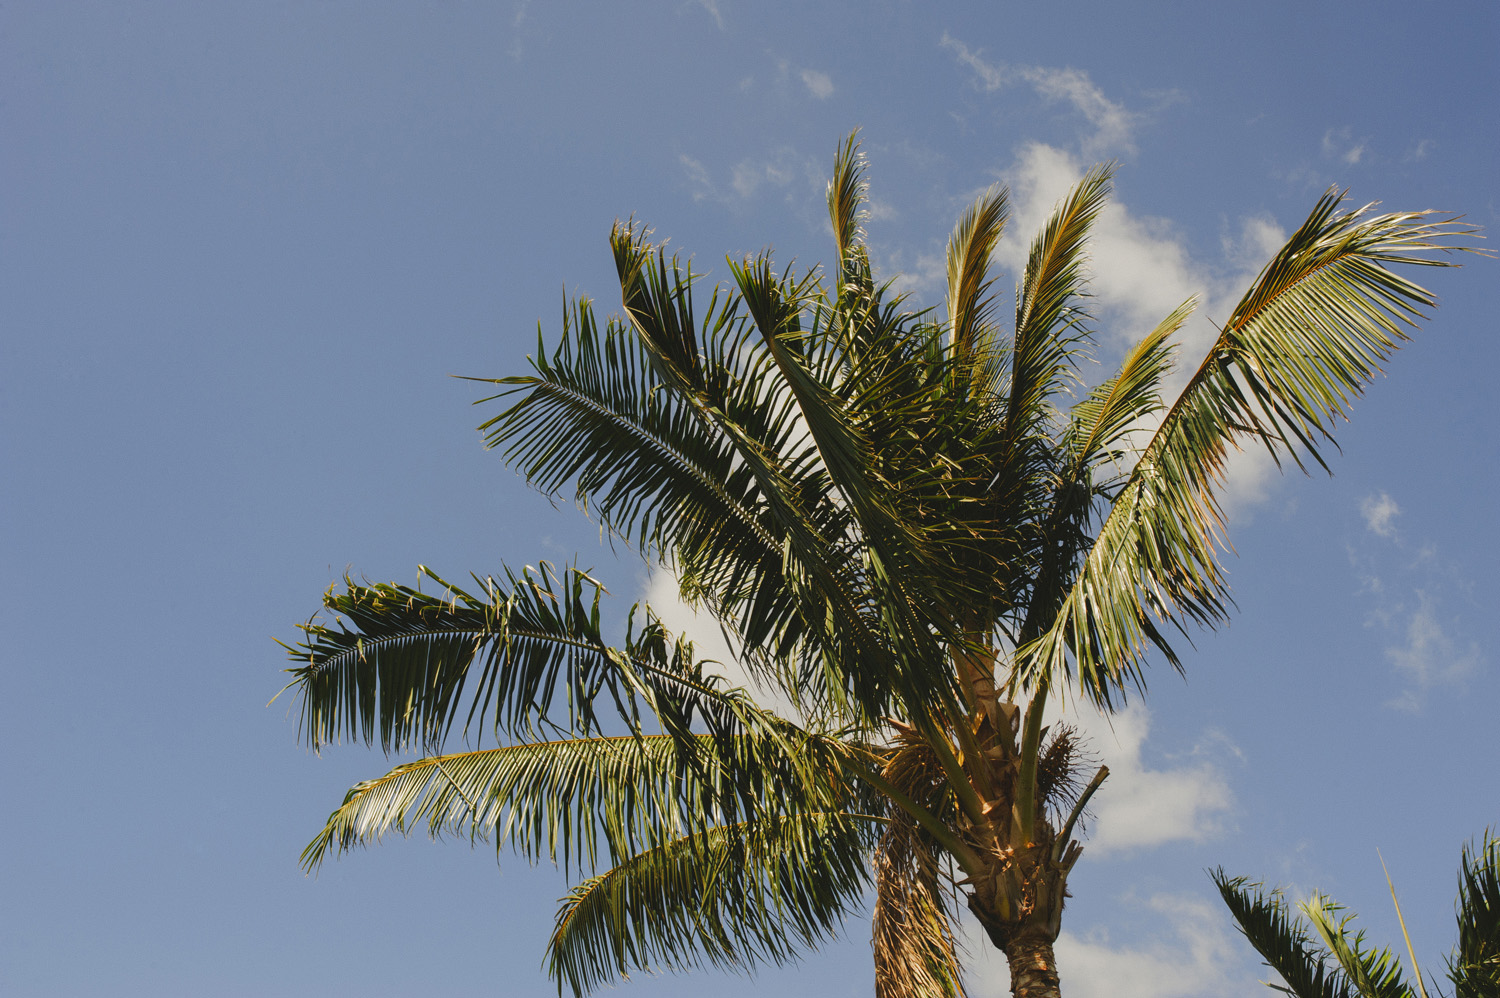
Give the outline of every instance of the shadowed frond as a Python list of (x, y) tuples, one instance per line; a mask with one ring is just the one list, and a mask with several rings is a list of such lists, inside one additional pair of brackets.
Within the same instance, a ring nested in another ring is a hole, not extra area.
[(803, 813), (762, 818), (733, 829), (722, 827), (687, 836), (637, 854), (573, 889), (561, 904), (547, 955), (551, 975), (579, 995), (625, 976), (633, 969), (681, 971), (704, 964), (744, 972), (761, 963), (785, 964), (807, 948), (834, 937), (845, 915), (857, 906), (869, 878), (864, 860), (882, 819), (851, 813)]
[(1083, 690), (1105, 704), (1128, 683), (1139, 685), (1144, 657), (1153, 645), (1177, 662), (1151, 619), (1214, 624), (1226, 611), (1225, 579), (1218, 559), (1223, 527), (1216, 495), (1230, 448), (1252, 438), (1263, 442), (1275, 457), (1302, 462), (1303, 453), (1321, 462), (1316, 437), (1328, 438), (1333, 425), (1405, 334), (1401, 331), (1434, 303), (1431, 294), (1387, 269), (1392, 264), (1445, 265), (1415, 254), (1445, 248), (1437, 239), (1460, 232), (1450, 221), (1427, 222), (1427, 212), (1364, 217), (1364, 212), (1335, 213), (1339, 197), (1330, 192), (1275, 257), (1234, 312), (1218, 340), (1140, 456), (1049, 629), (1022, 651), (1028, 677), (1076, 671)]
[[(703, 670), (688, 642), (674, 641), (647, 607), (643, 627), (629, 626), (623, 648), (608, 647), (599, 632), (598, 584), (574, 568), (558, 573), (544, 562), (540, 569), (507, 574), (508, 591), (487, 577), (480, 597), (437, 579), (445, 591), (441, 597), (403, 586), (347, 584), (346, 592), (328, 592), (324, 605), (353, 625), (304, 624), (305, 641), (288, 650), (299, 666), (290, 670), (302, 702), (303, 734), (314, 747), (346, 737), (378, 744), (387, 751), (440, 742), (467, 703), (465, 730), (490, 728), (515, 740), (530, 741), (540, 729), (577, 737), (601, 733), (603, 723), (622, 725), (633, 735), (664, 733), (677, 740), (680, 761), (705, 764), (697, 735), (706, 733), (724, 764), (746, 767), (746, 778), (760, 781), (781, 765), (837, 770), (827, 753), (843, 750), (756, 705), (746, 692)], [(761, 788), (746, 786), (743, 792), (752, 798)]]

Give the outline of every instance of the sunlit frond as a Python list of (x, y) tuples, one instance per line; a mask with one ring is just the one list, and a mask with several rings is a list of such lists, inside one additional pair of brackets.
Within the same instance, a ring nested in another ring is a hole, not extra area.
[(1443, 264), (1415, 254), (1443, 248), (1438, 240), (1457, 231), (1449, 221), (1428, 222), (1426, 212), (1365, 217), (1363, 212), (1336, 213), (1339, 197), (1330, 193), (1272, 261), (1226, 323), (1219, 338), (1139, 458), (1049, 629), (1023, 652), (1028, 677), (1076, 671), (1084, 692), (1105, 703), (1128, 683), (1139, 684), (1145, 654), (1155, 646), (1177, 661), (1157, 628), (1159, 622), (1212, 624), (1225, 616), (1227, 594), (1219, 556), (1223, 526), (1216, 496), (1230, 448), (1252, 440), (1263, 442), (1277, 458), (1322, 460), (1317, 445), (1405, 334), (1401, 330), (1434, 303), (1430, 293), (1387, 269), (1392, 264)]
[(875, 998), (960, 998), (964, 995), (959, 966), (959, 950), (941, 880), (938, 856), (927, 848), (915, 823), (897, 812), (885, 832), (875, 858), (876, 897), (872, 921), (872, 946), (875, 958)]

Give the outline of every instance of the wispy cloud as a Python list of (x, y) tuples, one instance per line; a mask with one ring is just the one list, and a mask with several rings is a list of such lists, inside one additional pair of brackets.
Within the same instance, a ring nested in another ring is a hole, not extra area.
[(810, 69), (803, 69), (800, 75), (804, 84), (812, 96), (820, 100), (826, 100), (832, 96), (835, 89), (832, 79), (827, 73)]
[(717, 0), (697, 0), (697, 4), (711, 16), (720, 31), (725, 31), (725, 22)]
[(1138, 117), (1119, 103), (1108, 98), (1086, 72), (1077, 69), (1011, 65), (986, 62), (979, 53), (945, 32), (940, 41), (942, 47), (952, 50), (960, 63), (974, 72), (976, 85), (983, 91), (992, 92), (1017, 83), (1026, 84), (1045, 99), (1063, 101), (1071, 105), (1093, 128), (1083, 141), (1084, 152), (1090, 156), (1117, 151), (1134, 152), (1132, 134)]
[(713, 183), (710, 174), (702, 162), (682, 153), (679, 157), (679, 162), (683, 167), (694, 201), (702, 201), (708, 199), (715, 199), (719, 197), (717, 189)]
[(1419, 140), (1410, 147), (1405, 157), (1406, 161), (1420, 161), (1425, 159), (1435, 146), (1434, 140), (1424, 138)]
[(1350, 557), (1360, 581), (1360, 591), (1371, 601), (1365, 624), (1389, 635), (1383, 654), (1392, 667), (1400, 687), (1387, 705), (1406, 711), (1421, 711), (1434, 689), (1460, 685), (1481, 667), (1485, 659), (1477, 642), (1464, 637), (1460, 616), (1444, 610), (1446, 596), (1455, 591), (1461, 594), (1469, 588), (1457, 569), (1439, 557), (1436, 547), (1427, 543), (1411, 554), (1395, 527), (1401, 506), (1382, 489), (1360, 500), (1359, 511), (1367, 532), (1385, 543), (1362, 542), (1350, 546)]
[(1358, 165), (1368, 153), (1368, 139), (1354, 139), (1352, 129), (1349, 125), (1338, 128), (1331, 128), (1326, 131), (1322, 140), (1322, 152), (1325, 157), (1337, 160), (1347, 165)]
[(1386, 648), (1387, 658), (1407, 682), (1407, 687), (1388, 703), (1392, 706), (1409, 711), (1421, 710), (1428, 692), (1435, 686), (1460, 682), (1475, 672), (1482, 660), (1478, 643), (1471, 641), (1461, 647), (1451, 634), (1452, 624), (1440, 620), (1437, 600), (1424, 590), (1416, 590), (1416, 607), (1411, 608), (1405, 622), (1403, 640)]
[(820, 202), (827, 182), (821, 164), (788, 146), (773, 150), (762, 156), (743, 159), (731, 167), (712, 170), (702, 161), (684, 154), (678, 156), (695, 201), (717, 201), (738, 209), (771, 191), (794, 204)]
[(1362, 499), (1360, 506), (1360, 511), (1368, 530), (1378, 536), (1389, 539), (1395, 536), (1395, 518), (1400, 512), (1399, 505), (1386, 493), (1382, 491)]

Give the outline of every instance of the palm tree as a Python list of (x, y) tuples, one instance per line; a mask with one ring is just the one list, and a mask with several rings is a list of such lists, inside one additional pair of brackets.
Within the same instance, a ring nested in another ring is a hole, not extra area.
[[(1355, 932), (1350, 925), (1355, 916), (1330, 898), (1317, 893), (1297, 906), (1324, 943), (1320, 953), (1301, 917), (1291, 917), (1282, 891), (1265, 892), (1261, 884), (1227, 876), (1221, 868), (1211, 874), (1241, 931), (1287, 985), (1268, 985), (1297, 998), (1426, 998), (1429, 994), (1407, 937), (1415, 987), (1404, 979), (1399, 960), (1389, 948), (1366, 947), (1363, 931)], [(1462, 849), (1456, 910), (1459, 934), (1458, 947), (1446, 963), (1454, 998), (1500, 998), (1500, 838), (1487, 833), (1479, 849)], [(1395, 908), (1405, 936), (1405, 925), (1398, 903)]]
[[(1064, 409), (1091, 341), (1085, 278), (1087, 234), (1107, 202), (1111, 169), (1096, 167), (1065, 197), (1032, 243), (1009, 331), (1002, 333), (989, 260), (1009, 213), (1004, 189), (987, 191), (960, 219), (947, 249), (948, 294), (942, 313), (915, 311), (872, 271), (863, 241), (864, 167), (853, 135), (840, 148), (827, 198), (839, 258), (831, 273), (775, 269), (769, 253), (729, 264), (730, 282), (711, 288), (632, 220), (610, 234), (625, 313), (600, 324), (588, 299), (572, 301), (551, 355), (539, 346), (530, 374), (494, 380), (505, 408), (481, 427), (486, 442), (547, 495), (568, 493), (607, 530), (680, 579), (683, 598), (717, 617), (747, 672), (793, 700), (793, 721), (761, 708), (639, 606), (618, 646), (601, 634), (598, 584), (578, 569), (547, 566), (480, 578), (467, 591), (428, 574), (438, 590), (346, 582), (323, 599), (337, 623), (310, 622), (292, 653), (304, 737), (315, 748), (344, 737), (428, 756), (352, 789), (303, 856), (306, 867), (391, 830), (466, 834), (589, 873), (563, 902), (549, 946), (550, 973), (578, 994), (637, 968), (746, 967), (785, 960), (831, 936), (873, 883), (876, 993), (884, 998), (963, 994), (953, 925), (960, 897), (1009, 961), (1014, 995), (1057, 995), (1053, 955), (1081, 813), (1108, 770), (1089, 772), (1073, 732), (1042, 717), (1050, 693), (1069, 688), (1107, 708), (1140, 686), (1148, 654), (1182, 668), (1165, 632), (1224, 619), (1227, 608), (1217, 490), (1230, 449), (1250, 440), (1299, 465), (1316, 460), (1336, 420), (1434, 299), (1389, 268), (1422, 263), (1454, 223), (1418, 213), (1345, 212), (1330, 191), (1252, 285), (1175, 403), (1160, 394), (1189, 300), (1130, 350), (1116, 373)], [(443, 754), (460, 733), (466, 750)]]

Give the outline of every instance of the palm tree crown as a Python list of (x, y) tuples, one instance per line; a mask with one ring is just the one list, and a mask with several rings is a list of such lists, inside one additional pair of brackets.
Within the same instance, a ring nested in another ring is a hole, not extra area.
[[(1006, 191), (990, 190), (961, 217), (949, 244), (943, 313), (918, 311), (873, 275), (863, 240), (864, 167), (853, 136), (841, 147), (827, 195), (838, 256), (831, 272), (776, 270), (769, 253), (729, 264), (730, 283), (709, 288), (632, 221), (611, 232), (624, 313), (600, 322), (587, 298), (568, 306), (557, 346), (532, 357), (534, 373), (495, 380), (504, 408), (481, 427), (486, 442), (546, 494), (571, 492), (582, 509), (680, 580), (683, 598), (719, 619), (747, 670), (794, 701), (799, 720), (781, 718), (711, 671), (645, 607), (636, 608), (622, 644), (601, 634), (598, 585), (583, 572), (544, 565), (459, 587), (433, 577), (439, 596), (404, 586), (347, 583), (324, 598), (336, 622), (311, 622), (292, 652), (304, 737), (315, 747), (344, 736), (429, 756), (352, 789), (303, 856), (306, 866), (393, 829), (463, 832), (589, 873), (562, 902), (548, 954), (553, 975), (579, 994), (636, 968), (780, 962), (830, 936), (873, 886), (877, 995), (962, 994), (952, 923), (960, 896), (1010, 961), (1016, 994), (1057, 994), (1053, 955), (1079, 814), (1108, 771), (1087, 772), (1072, 732), (1042, 724), (1048, 692), (1066, 686), (1107, 707), (1136, 687), (1153, 650), (1180, 668), (1166, 631), (1223, 619), (1227, 607), (1217, 489), (1230, 448), (1251, 440), (1300, 465), (1316, 461), (1333, 424), (1433, 299), (1390, 267), (1422, 263), (1454, 225), (1420, 213), (1345, 212), (1330, 191), (1245, 294), (1176, 402), (1161, 398), (1176, 332), (1194, 307), (1186, 301), (1126, 354), (1118, 372), (1065, 408), (1091, 341), (1085, 279), (1087, 234), (1108, 200), (1110, 168), (1095, 168), (1062, 201), (1033, 242), (1005, 332), (988, 262), (1009, 214)], [(494, 734), (497, 747), (441, 754), (458, 721), (465, 738)]]

